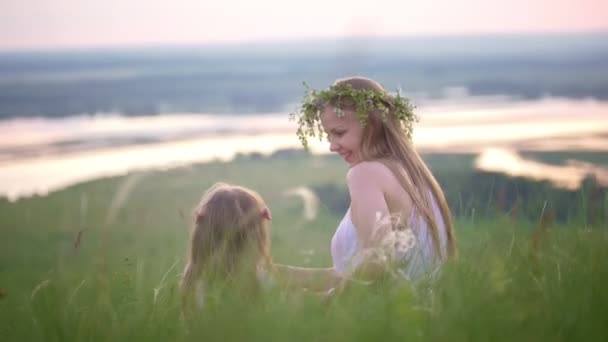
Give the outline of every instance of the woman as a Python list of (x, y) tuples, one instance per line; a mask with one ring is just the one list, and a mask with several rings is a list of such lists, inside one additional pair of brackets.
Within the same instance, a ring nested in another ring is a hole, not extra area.
[(298, 136), (305, 147), (309, 137), (326, 135), (330, 143), (330, 151), (339, 154), (350, 167), (346, 178), (351, 201), (350, 206), (332, 238), (331, 247), (333, 268), (306, 268), (276, 264), (277, 278), (294, 285), (316, 290), (328, 290), (354, 274), (365, 274), (377, 264), (368, 256), (376, 254), (365, 252), (379, 248), (386, 233), (378, 230), (378, 218), (397, 217), (414, 233), (416, 243), (412, 250), (399, 256), (400, 260), (396, 260), (401, 275), (411, 279), (432, 271), (446, 259), (455, 256), (456, 250), (452, 219), (443, 192), (434, 177), (413, 147), (411, 140), (412, 126), (415, 119), (413, 108), (405, 98), (388, 94), (380, 84), (370, 79), (361, 77), (352, 77), (338, 80), (325, 91), (308, 90), (300, 111), (294, 114), (299, 124)]

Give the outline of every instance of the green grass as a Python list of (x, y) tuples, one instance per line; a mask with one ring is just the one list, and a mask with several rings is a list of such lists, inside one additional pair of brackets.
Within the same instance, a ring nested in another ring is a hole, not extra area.
[(267, 341), (271, 340), (334, 341), (412, 340), (417, 341), (509, 341), (521, 339), (527, 341), (606, 340), (608, 336), (608, 248), (608, 230), (601, 228), (589, 229), (583, 222), (551, 227), (534, 250), (531, 246), (532, 237), (538, 230), (538, 223), (512, 219), (508, 214), (490, 219), (461, 216), (457, 221), (460, 258), (446, 265), (435, 284), (385, 283), (370, 287), (355, 285), (330, 301), (305, 292), (288, 292), (278, 288), (269, 288), (256, 299), (247, 300), (228, 294), (210, 305), (188, 327), (180, 318), (178, 283), (186, 252), (191, 212), (205, 189), (218, 180), (249, 186), (259, 191), (272, 209), (272, 253), (275, 261), (304, 266), (326, 266), (330, 265), (329, 242), (340, 217), (323, 205), (316, 220), (308, 222), (301, 218), (302, 205), (299, 199), (283, 196), (285, 190), (298, 185), (344, 184), (345, 166), (335, 158), (317, 157), (311, 160), (304, 158), (238, 161), (231, 163), (214, 163), (163, 172), (152, 172), (95, 181), (51, 194), (47, 197), (25, 199), (16, 203), (0, 202), (0, 341), (157, 340), (161, 341), (202, 340)]

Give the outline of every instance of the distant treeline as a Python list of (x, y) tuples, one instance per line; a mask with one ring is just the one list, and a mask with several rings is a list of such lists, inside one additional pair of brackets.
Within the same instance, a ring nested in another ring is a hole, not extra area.
[[(574, 191), (559, 188), (547, 181), (538, 181), (520, 177), (511, 177), (505, 174), (481, 171), (473, 168), (475, 154), (451, 154), (432, 153), (421, 155), (442, 187), (453, 214), (457, 217), (473, 219), (480, 218), (494, 218), (498, 216), (507, 216), (516, 220), (523, 219), (537, 223), (543, 217), (557, 223), (582, 222), (588, 226), (608, 228), (608, 187), (600, 185), (594, 177), (590, 176), (583, 180), (580, 188)], [(319, 197), (323, 207), (339, 216), (344, 214), (351, 202), (345, 183), (311, 184), (312, 189)], [(608, 164), (608, 155), (600, 152), (525, 152), (525, 156), (550, 164), (559, 165), (575, 156), (582, 161), (598, 164)], [(308, 154), (302, 150), (285, 149), (279, 151), (268, 157), (255, 153), (238, 155), (239, 159), (290, 158), (300, 158)]]
[[(580, 190), (572, 191), (556, 188), (547, 182), (540, 182), (522, 178), (513, 178), (500, 174), (472, 171), (466, 179), (461, 179), (459, 183), (454, 183), (449, 174), (440, 173), (436, 175), (444, 190), (449, 205), (455, 217), (463, 217), (471, 219), (504, 216), (511, 217), (515, 220), (524, 219), (530, 221), (539, 221), (543, 215), (558, 223), (583, 222), (589, 226), (606, 227), (608, 223), (608, 187), (602, 187), (592, 178), (585, 179)], [(343, 215), (349, 205), (349, 196), (345, 185), (333, 184), (322, 184), (313, 187), (324, 206), (337, 215)]]
[(516, 219), (523, 218), (534, 221), (540, 220), (542, 215), (548, 216), (557, 222), (566, 223), (571, 221), (578, 222), (583, 222), (591, 226), (598, 226), (605, 227), (608, 222), (608, 187), (599, 185), (595, 178), (589, 177), (584, 180), (580, 189), (573, 191), (557, 188), (547, 181), (535, 181), (525, 178), (518, 177), (514, 178), (499, 174), (477, 171), (471, 174), (469, 181), (458, 192), (454, 192), (446, 179), (446, 175), (439, 175), (440, 182), (445, 185), (446, 197), (455, 214), (461, 216), (482, 216), (507, 215)]
[(507, 95), (531, 99), (549, 95), (574, 98), (591, 97), (608, 101), (608, 33), (559, 36), (504, 36), (355, 40), (265, 44), (221, 47), (217, 46), (145, 49), (105, 50), (0, 54), (0, 118), (34, 116), (56, 117), (87, 113), (117, 112), (129, 115), (187, 112), (224, 113), (278, 112), (293, 110), (303, 93), (303, 80), (315, 87), (325, 87), (335, 78), (347, 75), (364, 75), (377, 79), (389, 89), (401, 88), (407, 96), (439, 98), (446, 96), (446, 88), (463, 87), (472, 95)]

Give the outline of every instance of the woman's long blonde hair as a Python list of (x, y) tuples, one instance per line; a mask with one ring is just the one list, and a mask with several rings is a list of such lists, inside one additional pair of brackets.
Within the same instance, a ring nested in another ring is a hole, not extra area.
[[(398, 119), (389, 113), (384, 120), (379, 110), (368, 114), (368, 119), (363, 131), (361, 151), (361, 158), (365, 161), (377, 160), (383, 163), (392, 171), (411, 198), (416, 208), (421, 214), (429, 226), (436, 252), (442, 257), (446, 257), (442, 251), (439, 235), (439, 226), (432, 209), (432, 198), (429, 193), (436, 199), (444, 222), (447, 237), (446, 246), (447, 257), (454, 257), (456, 253), (456, 246), (451, 213), (442, 190), (432, 174), (407, 137)], [(370, 79), (362, 77), (350, 77), (336, 80), (334, 85), (347, 84), (356, 90), (365, 89), (380, 92), (385, 92), (384, 88), (378, 83)]]
[(235, 281), (246, 281), (257, 282), (256, 276), (257, 266), (267, 267), (271, 265), (268, 222), (263, 213), (268, 210), (261, 196), (254, 191), (243, 187), (224, 183), (217, 183), (206, 191), (194, 212), (195, 222), (190, 241), (190, 247), (188, 259), (182, 278), (182, 291), (185, 296), (194, 289), (201, 280), (206, 284), (218, 281), (223, 282), (229, 282), (233, 277)]

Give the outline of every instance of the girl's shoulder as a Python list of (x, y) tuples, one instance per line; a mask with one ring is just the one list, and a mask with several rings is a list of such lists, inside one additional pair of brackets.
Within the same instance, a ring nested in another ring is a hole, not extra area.
[(347, 182), (349, 185), (353, 185), (372, 182), (383, 187), (391, 184), (396, 180), (392, 171), (382, 162), (374, 160), (375, 161), (365, 161), (357, 164), (351, 168), (349, 170), (347, 174)]
[(386, 175), (392, 173), (388, 167), (380, 161), (374, 160), (372, 161), (364, 161), (357, 164), (350, 168), (347, 174), (347, 178), (373, 176)]

